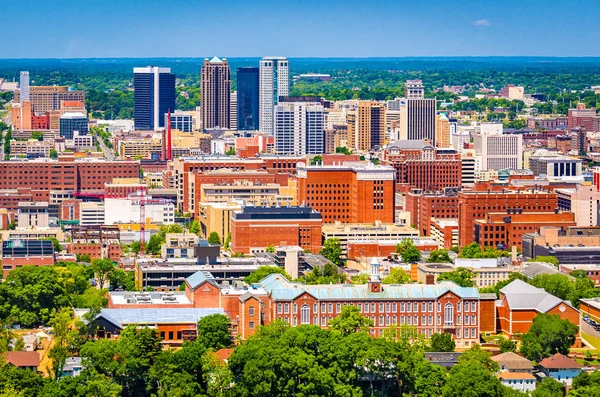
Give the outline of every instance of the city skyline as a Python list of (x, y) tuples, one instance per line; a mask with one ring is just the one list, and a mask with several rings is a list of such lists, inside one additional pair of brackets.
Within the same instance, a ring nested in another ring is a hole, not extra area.
[[(207, 54), (220, 54), (236, 57), (282, 54), (291, 57), (478, 56), (598, 56), (600, 52), (594, 44), (600, 37), (600, 33), (592, 29), (581, 29), (587, 25), (592, 27), (600, 5), (591, 1), (580, 2), (575, 6), (569, 2), (548, 4), (537, 0), (526, 2), (509, 1), (501, 3), (466, 1), (459, 7), (448, 7), (447, 3), (436, 0), (430, 1), (425, 11), (421, 5), (408, 2), (330, 2), (325, 4), (310, 0), (296, 3), (261, 2), (250, 7), (238, 1), (229, 1), (226, 8), (216, 2), (205, 2), (200, 6), (188, 0), (174, 1), (167, 6), (175, 12), (166, 13), (164, 4), (152, 0), (144, 3), (111, 1), (88, 4), (70, 4), (66, 7), (30, 1), (15, 2), (5, 5), (7, 31), (19, 31), (19, 36), (7, 41), (0, 56), (4, 59), (14, 58), (133, 57), (195, 57)], [(560, 24), (560, 29), (554, 29), (548, 21), (578, 21)], [(220, 31), (224, 23), (228, 26), (226, 34), (212, 35), (213, 31)], [(273, 20), (285, 21), (273, 29)], [(22, 29), (22, 21), (28, 21), (28, 29)], [(371, 40), (375, 34), (384, 40)], [(81, 29), (81, 20), (85, 20), (85, 30)], [(534, 14), (537, 18), (525, 18)]]

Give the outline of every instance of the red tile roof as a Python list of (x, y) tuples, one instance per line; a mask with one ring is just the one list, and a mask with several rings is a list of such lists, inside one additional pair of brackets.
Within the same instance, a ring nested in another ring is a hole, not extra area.
[(40, 356), (38, 352), (32, 351), (8, 351), (5, 357), (6, 362), (11, 364), (17, 367), (35, 367), (39, 366), (40, 362)]
[(548, 369), (578, 369), (584, 367), (576, 361), (564, 355), (560, 354), (556, 354), (552, 356), (544, 359), (538, 364), (541, 366)]

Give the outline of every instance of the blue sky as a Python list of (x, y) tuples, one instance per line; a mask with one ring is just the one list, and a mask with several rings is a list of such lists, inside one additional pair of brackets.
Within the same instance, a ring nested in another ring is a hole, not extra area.
[(215, 55), (233, 57), (260, 56), (277, 54), (293, 57), (492, 56), (600, 56), (600, 30), (597, 26), (597, 18), (600, 14), (600, 2), (584, 0), (506, 0), (502, 1), (474, 0), (454, 1), (310, 0), (246, 1), (232, 0), (41, 0), (8, 0), (2, 3), (2, 43), (0, 47), (0, 58), (79, 57), (202, 57)]

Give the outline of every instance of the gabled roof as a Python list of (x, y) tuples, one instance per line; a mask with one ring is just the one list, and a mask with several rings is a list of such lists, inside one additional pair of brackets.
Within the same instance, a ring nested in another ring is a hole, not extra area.
[(210, 272), (198, 271), (187, 278), (186, 281), (190, 286), (193, 291), (206, 282), (209, 283), (219, 289), (219, 287), (216, 281)]
[(505, 366), (511, 370), (533, 370), (533, 366), (531, 362), (525, 358), (513, 352), (506, 352), (490, 358), (501, 366)]
[(515, 280), (500, 290), (501, 293), (505, 295), (508, 304), (511, 309), (523, 310), (527, 309), (536, 310), (541, 313), (545, 313), (562, 303), (571, 307), (572, 307), (570, 303), (562, 300), (548, 293), (544, 290), (533, 286), (521, 280)]
[(40, 356), (38, 352), (32, 351), (10, 351), (6, 353), (5, 359), (7, 363), (9, 363), (17, 367), (35, 367), (39, 366), (40, 362)]
[(498, 376), (499, 379), (521, 380), (530, 379), (537, 379), (533, 375), (527, 372), (516, 372), (502, 371)]
[(358, 300), (381, 299), (435, 299), (447, 293), (452, 293), (462, 298), (468, 298), (479, 299), (479, 293), (476, 287), (461, 287), (452, 282), (442, 282), (435, 285), (413, 284), (393, 285), (395, 284), (383, 285), (383, 292), (371, 292), (367, 284), (359, 285), (352, 284), (308, 285), (290, 282), (280, 274), (271, 274), (261, 281), (260, 285), (269, 293), (274, 300), (293, 300), (305, 293), (310, 294), (318, 300)]
[(548, 369), (579, 369), (584, 367), (576, 361), (562, 354), (559, 353), (552, 356), (545, 358), (538, 364), (542, 367)]

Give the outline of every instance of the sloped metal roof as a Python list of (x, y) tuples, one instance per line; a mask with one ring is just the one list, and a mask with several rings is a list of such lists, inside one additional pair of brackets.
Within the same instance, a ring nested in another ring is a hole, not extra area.
[(134, 309), (102, 309), (97, 318), (103, 318), (113, 324), (121, 328), (129, 324), (163, 324), (186, 323), (193, 323), (197, 322), (203, 317), (215, 314), (226, 314), (222, 308), (136, 308)]

